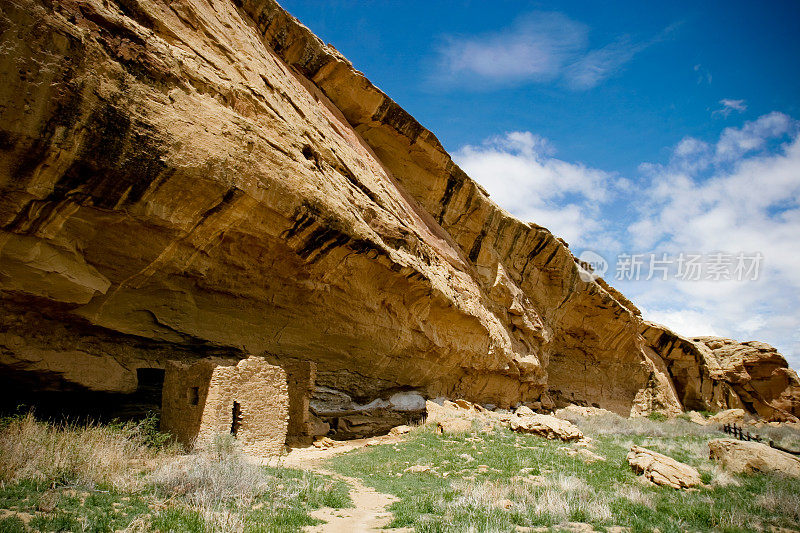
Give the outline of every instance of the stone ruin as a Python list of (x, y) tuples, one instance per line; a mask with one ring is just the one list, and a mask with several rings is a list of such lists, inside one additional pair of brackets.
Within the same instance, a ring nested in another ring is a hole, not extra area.
[(264, 358), (250, 357), (239, 361), (215, 358), (205, 359), (188, 365), (176, 362), (169, 363), (166, 369), (162, 395), (161, 426), (162, 430), (173, 434), (179, 442), (187, 446), (201, 446), (209, 444), (217, 434), (232, 433), (248, 453), (259, 456), (277, 455), (283, 452), (286, 445), (307, 443), (311, 437), (308, 427), (308, 409), (309, 395), (313, 387), (314, 363), (298, 363), (289, 365), (285, 368), (270, 364)]
[[(119, 0), (1, 2), (0, 112), (0, 411), (13, 412), (22, 402), (62, 414), (66, 408), (92, 418), (140, 415), (159, 408), (162, 378), (167, 402), (190, 419), (165, 424), (188, 440), (204, 434), (203, 422), (230, 432), (234, 423), (233, 402), (240, 403), (238, 435), (245, 440), (248, 404), (221, 375), (256, 388), (255, 374), (283, 383), (259, 403), (275, 424), (266, 448), (307, 440), (324, 431), (340, 439), (373, 434), (421, 413), (407, 407), (402, 394), (463, 399), (504, 408), (522, 403), (547, 409), (572, 404), (598, 407), (626, 416), (738, 407), (765, 420), (796, 420), (800, 412), (800, 380), (779, 352), (765, 343), (686, 337), (644, 320), (635, 304), (601, 278), (589, 275), (565, 242), (542, 226), (513, 218), (455, 163), (437, 138), (346, 60), (272, 0), (138, 0), (134, 11)], [(281, 365), (250, 370), (250, 354), (267, 358), (258, 365)], [(218, 412), (205, 405), (210, 397), (219, 398)], [(180, 361), (186, 375), (175, 374), (171, 361)], [(312, 360), (317, 368), (292, 366), (300, 360)], [(211, 364), (217, 358), (248, 363)], [(201, 32), (194, 22), (213, 21)]]

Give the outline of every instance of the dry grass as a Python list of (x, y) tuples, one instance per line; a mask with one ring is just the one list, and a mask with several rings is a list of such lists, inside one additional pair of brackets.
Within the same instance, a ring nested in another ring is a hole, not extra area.
[(0, 431), (0, 481), (9, 482), (32, 480), (53, 485), (79, 484), (88, 486), (107, 485), (119, 490), (135, 490), (141, 487), (141, 471), (149, 465), (172, 454), (169, 450), (150, 447), (145, 444), (146, 437), (140, 426), (132, 425), (113, 427), (62, 424), (56, 425), (38, 422), (31, 413), (24, 416), (7, 419), (4, 427)]
[(626, 418), (610, 413), (585, 417), (575, 414), (568, 414), (566, 418), (580, 427), (585, 434), (596, 435), (633, 436), (671, 437), (702, 436), (715, 435), (719, 433), (718, 426), (703, 426), (681, 418), (675, 418), (664, 421), (658, 421), (642, 417)]
[[(391, 527), (412, 527), (421, 532), (469, 531), (494, 532), (530, 527), (558, 528), (568, 522), (588, 522), (597, 529), (624, 526), (636, 531), (713, 531), (774, 530), (782, 527), (795, 528), (800, 521), (800, 480), (758, 476), (731, 475), (709, 459), (708, 439), (724, 436), (715, 429), (682, 420), (657, 421), (645, 419), (626, 420), (612, 415), (575, 420), (593, 440), (592, 450), (607, 460), (590, 464), (562, 452), (563, 444), (498, 428), (493, 434), (478, 433), (470, 436), (439, 436), (424, 429), (415, 431), (405, 442), (389, 446), (378, 446), (338, 456), (328, 464), (336, 470), (364, 479), (366, 483), (401, 498), (391, 509), (396, 517)], [(705, 485), (696, 491), (679, 491), (651, 484), (632, 473), (625, 456), (634, 442), (696, 467), (700, 471)], [(431, 471), (411, 474), (405, 469), (414, 464), (431, 465)]]
[(644, 492), (638, 487), (630, 485), (624, 485), (617, 488), (617, 493), (618, 497), (622, 498), (632, 503), (645, 506), (651, 509), (655, 509), (655, 504), (652, 495)]
[(800, 525), (800, 493), (787, 493), (786, 491), (776, 489), (770, 485), (765, 492), (758, 497), (758, 504), (764, 508), (772, 512), (791, 517)]
[(38, 421), (31, 415), (3, 419), (0, 425), (0, 525), (0, 531), (9, 530), (16, 515), (31, 517), (30, 527), (14, 530), (169, 531), (196, 532), (293, 531), (314, 523), (307, 511), (324, 506), (343, 507), (350, 503), (347, 485), (329, 478), (289, 469), (263, 467), (250, 461), (242, 452), (232, 435), (221, 435), (207, 448), (186, 455), (175, 445), (154, 445), (162, 440), (162, 434), (153, 433), (153, 425), (132, 424), (108, 426), (74, 425), (55, 425)]
[(269, 469), (249, 461), (242, 452), (238, 443), (232, 436), (220, 434), (208, 447), (197, 449), (195, 454), (167, 463), (147, 477), (147, 481), (163, 497), (173, 498), (193, 509), (199, 511), (206, 523), (214, 531), (240, 531), (244, 526), (247, 515), (253, 508), (274, 514), (288, 511), (302, 501), (310, 501), (314, 507), (326, 505), (340, 507), (348, 504), (347, 494), (329, 480), (304, 472), (288, 477), (280, 475), (280, 469)]

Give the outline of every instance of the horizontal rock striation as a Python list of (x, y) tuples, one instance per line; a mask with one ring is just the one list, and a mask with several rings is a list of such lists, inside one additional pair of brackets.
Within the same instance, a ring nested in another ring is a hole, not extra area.
[[(307, 359), (317, 364), (317, 384), (344, 393), (361, 404), (409, 390), (506, 406), (522, 401), (592, 404), (624, 415), (681, 411), (678, 391), (658, 350), (641, 335), (642, 321), (635, 306), (601, 279), (588, 282), (566, 245), (544, 228), (515, 219), (492, 202), (484, 190), (455, 165), (436, 137), (272, 0), (6, 0), (0, 7), (0, 283), (4, 303), (0, 335), (0, 365), (45, 383), (127, 391), (136, 387), (136, 368), (163, 368), (167, 360), (262, 355), (277, 363)], [(108, 358), (110, 380), (72, 368), (86, 357)]]

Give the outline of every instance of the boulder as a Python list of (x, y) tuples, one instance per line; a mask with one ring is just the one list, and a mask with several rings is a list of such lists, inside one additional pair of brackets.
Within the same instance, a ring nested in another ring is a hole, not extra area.
[(524, 405), (522, 405), (516, 409), (514, 414), (518, 416), (527, 416), (534, 415), (535, 413), (532, 409)]
[(567, 406), (556, 410), (554, 414), (556, 417), (569, 420), (577, 416), (584, 417), (599, 416), (613, 414), (613, 413), (605, 409), (593, 407), (575, 405), (574, 403)]
[(430, 423), (437, 423), (441, 421), (460, 417), (462, 413), (460, 413), (456, 405), (451, 402), (443, 402), (442, 404), (429, 400), (425, 403), (427, 414), (426, 421)]
[(696, 469), (667, 456), (639, 446), (633, 445), (627, 456), (627, 460), (634, 472), (644, 477), (653, 483), (678, 489), (683, 489), (698, 486), (702, 484), (700, 475)]
[(708, 422), (703, 415), (696, 411), (690, 411), (685, 414), (688, 416), (689, 421), (699, 425), (707, 425)]
[(740, 424), (744, 422), (746, 413), (743, 409), (737, 409), (729, 409), (721, 411), (708, 418), (707, 423), (712, 424), (731, 424), (735, 423)]
[(426, 407), (426, 399), (417, 392), (409, 391), (397, 393), (391, 396), (388, 401), (392, 408), (399, 411), (409, 411), (413, 412), (420, 411), (424, 411)]
[(790, 454), (773, 448), (765, 444), (752, 441), (740, 441), (735, 439), (723, 438), (709, 441), (709, 455), (711, 459), (719, 463), (726, 469), (735, 473), (756, 473), (775, 474), (796, 477), (800, 477), (800, 459)]
[(463, 409), (470, 410), (473, 408), (473, 404), (463, 399), (457, 399), (452, 403), (455, 403), (459, 408)]
[(398, 436), (406, 434), (411, 432), (413, 428), (407, 425), (402, 425), (392, 428), (388, 433), (393, 436)]
[(591, 463), (601, 461), (606, 461), (605, 457), (596, 454), (588, 449), (584, 447), (573, 448), (571, 447), (562, 447), (558, 449), (563, 452), (567, 455), (571, 457), (578, 457), (586, 463)]
[(577, 426), (568, 421), (560, 419), (550, 415), (535, 414), (524, 416), (512, 416), (508, 424), (512, 430), (517, 432), (535, 434), (550, 439), (559, 439), (566, 442), (579, 440), (583, 438), (583, 434)]
[(453, 418), (439, 421), (437, 424), (437, 432), (443, 434), (472, 433), (473, 431), (473, 426), (472, 419), (468, 418)]

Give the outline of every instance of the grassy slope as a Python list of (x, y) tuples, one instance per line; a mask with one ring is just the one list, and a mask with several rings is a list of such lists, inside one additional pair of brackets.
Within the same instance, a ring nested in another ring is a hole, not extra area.
[[(515, 531), (517, 526), (552, 526), (569, 521), (587, 522), (602, 530), (615, 525), (631, 527), (634, 531), (731, 531), (754, 530), (774, 526), (798, 529), (800, 521), (800, 481), (760, 476), (731, 476), (708, 461), (707, 441), (722, 434), (680, 420), (661, 423), (645, 420), (607, 419), (583, 420), (584, 432), (596, 439), (592, 450), (607, 460), (590, 464), (559, 449), (566, 445), (533, 436), (515, 434), (505, 429), (469, 435), (438, 435), (426, 428), (419, 429), (404, 443), (363, 449), (331, 460), (330, 468), (360, 478), (377, 489), (397, 495), (402, 499), (392, 507), (395, 517), (392, 527), (413, 527), (418, 531)], [(633, 474), (625, 458), (633, 442), (658, 451), (699, 468), (707, 487), (693, 491), (678, 491), (649, 484)], [(430, 466), (432, 471), (415, 473), (403, 471), (414, 465)]]

